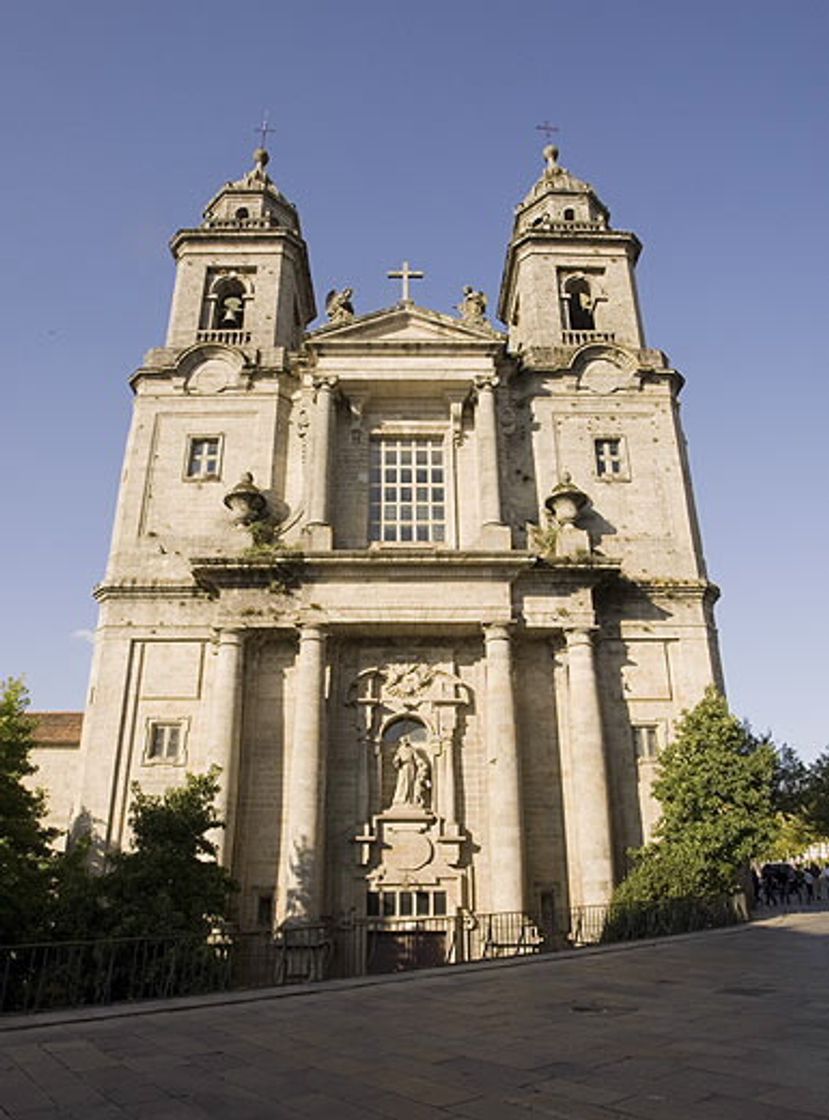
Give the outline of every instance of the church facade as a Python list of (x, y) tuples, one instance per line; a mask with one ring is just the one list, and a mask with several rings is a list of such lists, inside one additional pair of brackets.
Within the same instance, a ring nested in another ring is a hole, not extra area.
[(166, 345), (150, 351), (131, 381), (135, 403), (107, 572), (96, 592), (101, 612), (72, 806), (110, 847), (127, 844), (130, 785), (158, 792), (214, 765), (221, 769), (221, 857), (237, 879), (240, 928), (346, 913), (390, 919), (470, 911), (532, 913), (605, 902), (625, 867), (625, 850), (648, 836), (657, 812), (650, 791), (654, 760), (679, 715), (720, 678), (711, 586), (704, 567), (678, 410), (682, 377), (644, 340), (633, 273), (641, 245), (632, 233), (615, 230), (596, 191), (564, 169), (550, 146), (541, 176), (516, 211), (497, 310), (505, 332), (491, 326), (483, 293), (467, 287), (456, 315), (425, 309), (411, 299), (409, 265), (402, 268), (403, 299), (388, 309), (356, 316), (349, 291), (329, 293), (326, 325), (307, 331), (316, 311), (307, 252), (296, 210), (271, 180), (262, 148), (251, 172), (217, 192), (198, 227), (179, 231), (171, 242), (177, 273)]

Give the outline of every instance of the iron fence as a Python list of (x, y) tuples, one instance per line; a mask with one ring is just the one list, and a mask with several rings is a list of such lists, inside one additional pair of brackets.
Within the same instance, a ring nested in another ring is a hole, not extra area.
[(278, 986), (540, 954), (592, 944), (661, 936), (731, 924), (748, 918), (736, 899), (677, 899), (650, 906), (586, 906), (558, 912), (544, 921), (524, 912), (474, 913), (466, 911), (437, 918), (353, 918), (309, 924), (287, 924), (275, 933), (220, 932), (208, 938), (168, 937), (58, 942), (0, 947), (0, 1012), (28, 1012)]

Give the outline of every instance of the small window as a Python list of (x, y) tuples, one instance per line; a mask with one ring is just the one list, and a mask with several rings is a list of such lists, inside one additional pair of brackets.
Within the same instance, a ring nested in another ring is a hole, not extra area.
[(163, 764), (182, 764), (184, 760), (184, 727), (182, 721), (150, 721), (148, 725), (147, 739), (144, 759), (146, 763)]
[(188, 444), (186, 475), (187, 479), (204, 480), (215, 480), (219, 478), (221, 439), (217, 435), (208, 437), (190, 437)]
[(627, 478), (627, 469), (625, 461), (623, 442), (620, 437), (607, 437), (594, 440), (596, 473), (599, 477), (610, 479)]
[(575, 218), (575, 213), (574, 209), (570, 208), (566, 208), (563, 213), (563, 219), (566, 221), (573, 221)]
[(657, 726), (652, 724), (636, 725), (632, 728), (635, 757), (638, 761), (649, 760), (656, 758), (659, 747)]
[(240, 207), (236, 210), (235, 215), (236, 219), (241, 221), (245, 220), (249, 218), (249, 212), (247, 208), (243, 207)]
[(256, 902), (256, 923), (259, 928), (271, 929), (273, 927), (274, 911), (274, 899), (273, 892), (262, 892), (258, 894)]

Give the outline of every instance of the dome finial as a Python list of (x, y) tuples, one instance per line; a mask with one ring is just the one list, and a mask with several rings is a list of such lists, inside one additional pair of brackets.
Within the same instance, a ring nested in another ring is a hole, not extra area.
[(546, 162), (546, 170), (547, 174), (555, 174), (561, 170), (557, 162), (559, 154), (559, 148), (552, 144), (548, 144), (544, 148), (542, 153)]
[(254, 131), (260, 135), (260, 143), (254, 152), (254, 160), (256, 164), (256, 169), (264, 175), (266, 167), (269, 161), (270, 157), (266, 147), (268, 133), (275, 133), (275, 129), (269, 126), (269, 116), (268, 111), (264, 111), (261, 124)]

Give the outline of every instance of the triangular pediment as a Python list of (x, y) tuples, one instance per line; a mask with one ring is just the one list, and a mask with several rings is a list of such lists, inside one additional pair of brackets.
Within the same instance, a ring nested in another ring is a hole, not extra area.
[(501, 346), (505, 337), (487, 323), (479, 325), (413, 304), (399, 305), (360, 316), (342, 324), (327, 324), (308, 334), (307, 343), (312, 347), (341, 346), (428, 345)]

